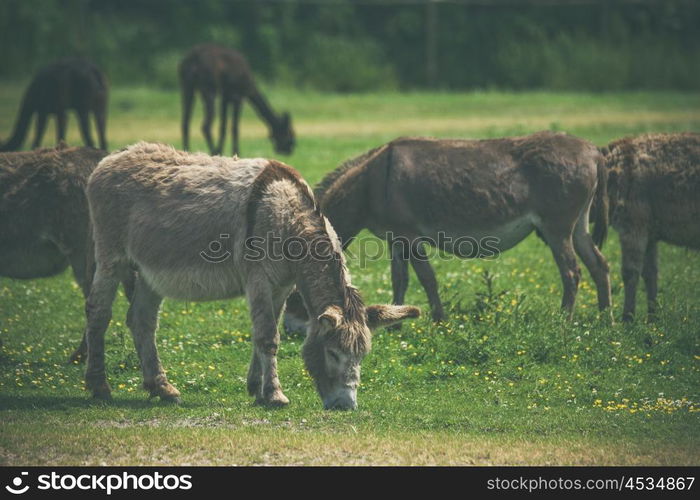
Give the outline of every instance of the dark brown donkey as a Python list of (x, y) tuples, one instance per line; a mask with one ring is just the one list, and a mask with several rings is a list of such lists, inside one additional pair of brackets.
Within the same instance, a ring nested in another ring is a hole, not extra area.
[[(194, 100), (195, 90), (201, 94), (205, 109), (202, 130), (211, 154), (219, 154), (223, 152), (229, 106), (233, 105), (233, 154), (239, 154), (239, 121), (244, 98), (249, 100), (261, 118), (269, 127), (271, 140), (277, 153), (291, 154), (295, 142), (289, 113), (277, 115), (257, 88), (249, 65), (243, 55), (233, 49), (213, 44), (200, 44), (191, 49), (181, 61), (179, 69), (183, 105), (182, 132), (184, 149), (189, 150), (189, 126)], [(216, 146), (211, 135), (211, 128), (215, 113), (214, 108), (216, 95), (220, 93), (220, 135)]]
[[(582, 259), (596, 283), (600, 310), (611, 304), (608, 264), (588, 233), (588, 214), (594, 196), (605, 202), (605, 174), (600, 153), (592, 143), (563, 133), (541, 132), (529, 136), (488, 140), (444, 140), (420, 138), (400, 138), (349, 161), (325, 177), (315, 190), (316, 197), (345, 247), (363, 227), (390, 243), (394, 304), (402, 304), (408, 284), (408, 266), (410, 262), (427, 293), (434, 321), (443, 320), (445, 316), (433, 270), (424, 253), (425, 237), (433, 245), (461, 257), (475, 257), (510, 249), (536, 229), (551, 249), (560, 272), (564, 288), (562, 306), (571, 318), (580, 275), (576, 254)], [(291, 329), (304, 318), (290, 298), (286, 323)], [(604, 213), (596, 225), (595, 242), (602, 242), (608, 224)]]
[(622, 274), (625, 291), (623, 321), (632, 320), (635, 312), (636, 292), (641, 272), (646, 287), (649, 319), (653, 319), (657, 309), (658, 252), (657, 243), (661, 241), (694, 249), (700, 248), (700, 151), (700, 134), (658, 134), (624, 138), (609, 144), (606, 154), (608, 173), (609, 210), (612, 225), (619, 234), (622, 252)]
[(23, 97), (15, 127), (11, 138), (0, 146), (0, 151), (15, 151), (22, 148), (32, 117), (36, 112), (36, 134), (31, 148), (36, 148), (40, 146), (45, 131), (48, 115), (56, 115), (57, 143), (65, 139), (67, 123), (67, 111), (73, 109), (77, 113), (81, 135), (86, 146), (94, 147), (90, 131), (90, 113), (94, 114), (100, 149), (107, 150), (107, 144), (105, 134), (108, 92), (108, 84), (105, 75), (90, 61), (80, 58), (70, 58), (57, 61), (41, 69), (31, 81)]
[[(107, 152), (91, 148), (67, 148), (62, 145), (55, 149), (0, 154), (0, 276), (18, 279), (31, 279), (53, 276), (63, 272), (70, 264), (75, 278), (86, 298), (92, 277), (92, 242), (89, 236), (89, 215), (85, 189), (89, 175)], [(86, 353), (85, 340), (71, 356), (71, 360), (76, 360)]]

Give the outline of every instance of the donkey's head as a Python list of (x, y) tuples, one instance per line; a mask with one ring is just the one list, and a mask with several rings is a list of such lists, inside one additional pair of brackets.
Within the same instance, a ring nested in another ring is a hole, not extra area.
[(420, 309), (411, 306), (373, 305), (366, 307), (362, 306), (350, 313), (337, 306), (328, 306), (321, 315), (309, 322), (306, 340), (302, 352), (306, 367), (314, 380), (325, 409), (339, 409), (348, 410), (357, 408), (357, 388), (360, 382), (360, 363), (371, 348), (371, 330), (411, 318), (417, 318), (420, 314)]
[(286, 155), (291, 154), (295, 145), (295, 137), (291, 122), (290, 114), (285, 111), (272, 127), (270, 139), (273, 141), (275, 152)]

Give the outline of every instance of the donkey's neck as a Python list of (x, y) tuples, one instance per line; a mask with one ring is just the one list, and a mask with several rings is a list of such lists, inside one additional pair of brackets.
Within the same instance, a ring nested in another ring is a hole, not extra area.
[(343, 307), (344, 301), (344, 293), (339, 270), (340, 263), (333, 261), (321, 262), (310, 257), (299, 263), (297, 275), (296, 286), (302, 297), (309, 313), (310, 317), (318, 317), (329, 306), (334, 305)]
[(266, 98), (260, 93), (258, 89), (254, 89), (249, 96), (250, 102), (263, 121), (267, 124), (270, 130), (274, 129), (280, 121), (278, 115), (274, 112)]
[(347, 170), (329, 185), (315, 190), (315, 195), (320, 204), (323, 214), (328, 218), (336, 232), (344, 248), (366, 225), (370, 202), (369, 195), (369, 188), (365, 169), (358, 167)]

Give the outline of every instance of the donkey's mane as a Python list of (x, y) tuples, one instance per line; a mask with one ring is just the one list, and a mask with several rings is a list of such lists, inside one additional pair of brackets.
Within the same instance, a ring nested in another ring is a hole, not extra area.
[(359, 292), (351, 283), (338, 237), (328, 219), (322, 214), (312, 191), (296, 170), (280, 162), (270, 161), (268, 165), (258, 174), (254, 181), (248, 203), (246, 217), (246, 233), (249, 238), (255, 226), (256, 214), (262, 200), (270, 185), (274, 182), (284, 180), (290, 181), (299, 191), (308, 204), (308, 208), (312, 210), (312, 215), (309, 220), (310, 224), (300, 226), (301, 237), (308, 241), (314, 241), (315, 249), (330, 257), (325, 265), (334, 267), (333, 271), (334, 281), (343, 294), (343, 302), (341, 306), (346, 327), (339, 329), (341, 346), (353, 353), (358, 354), (368, 352), (371, 339), (367, 337), (366, 329), (357, 327), (366, 323), (365, 307)]
[(380, 150), (384, 149), (387, 145), (383, 145), (372, 149), (352, 158), (348, 159), (335, 169), (327, 174), (314, 188), (314, 194), (318, 200), (322, 200), (325, 193), (335, 182), (347, 172), (352, 169), (361, 166), (368, 159)]
[(340, 343), (343, 348), (356, 355), (368, 352), (371, 345), (371, 337), (365, 327), (366, 321), (366, 311), (364, 303), (357, 288), (352, 285), (340, 242), (330, 222), (326, 217), (322, 216), (324, 227), (324, 232), (327, 237), (333, 253), (332, 264), (337, 266), (336, 274), (339, 286), (343, 293), (343, 302), (342, 307), (344, 323), (344, 327), (338, 330)]
[(314, 196), (310, 188), (297, 171), (291, 167), (283, 163), (274, 160), (270, 160), (267, 166), (263, 168), (253, 181), (247, 207), (246, 218), (246, 238), (250, 237), (254, 228), (258, 209), (261, 201), (271, 184), (277, 181), (287, 180), (295, 185), (314, 212), (320, 214), (319, 208), (316, 203)]
[[(310, 227), (305, 228), (301, 235), (305, 240), (314, 242), (315, 251), (326, 260), (320, 265), (333, 267), (333, 278), (336, 286), (343, 291), (343, 303), (339, 304), (342, 310), (345, 321), (351, 323), (364, 322), (365, 305), (357, 288), (352, 285), (342, 249), (337, 236), (328, 219), (321, 214), (319, 219)], [(353, 342), (353, 339), (348, 339), (348, 343)]]
[(369, 351), (371, 344), (371, 336), (368, 329), (363, 327), (366, 323), (366, 311), (364, 303), (357, 288), (349, 284), (344, 287), (344, 296), (343, 313), (346, 324), (348, 327), (341, 330), (340, 341), (341, 346), (356, 355), (365, 353)]

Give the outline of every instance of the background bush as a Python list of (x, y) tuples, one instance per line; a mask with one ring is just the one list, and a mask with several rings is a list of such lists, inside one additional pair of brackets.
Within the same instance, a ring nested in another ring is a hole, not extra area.
[[(381, 0), (356, 3), (346, 0), (328, 2), (201, 0), (3, 0), (0, 4), (0, 44), (3, 48), (4, 64), (0, 68), (0, 79), (25, 79), (40, 66), (57, 57), (74, 54), (86, 54), (105, 68), (114, 83), (145, 83), (167, 88), (177, 86), (176, 69), (180, 56), (196, 42), (216, 41), (242, 50), (262, 79), (275, 83), (346, 92), (399, 87), (405, 89), (422, 88), (431, 83), (426, 66), (426, 3)], [(456, 1), (438, 2), (436, 9), (435, 71), (432, 86), (445, 89), (493, 88), (516, 89), (538, 88), (584, 90), (661, 89), (698, 90), (700, 74), (700, 3), (688, 0), (621, 2), (598, 0), (572, 5), (546, 5), (531, 1), (484, 0), (477, 5)]]

